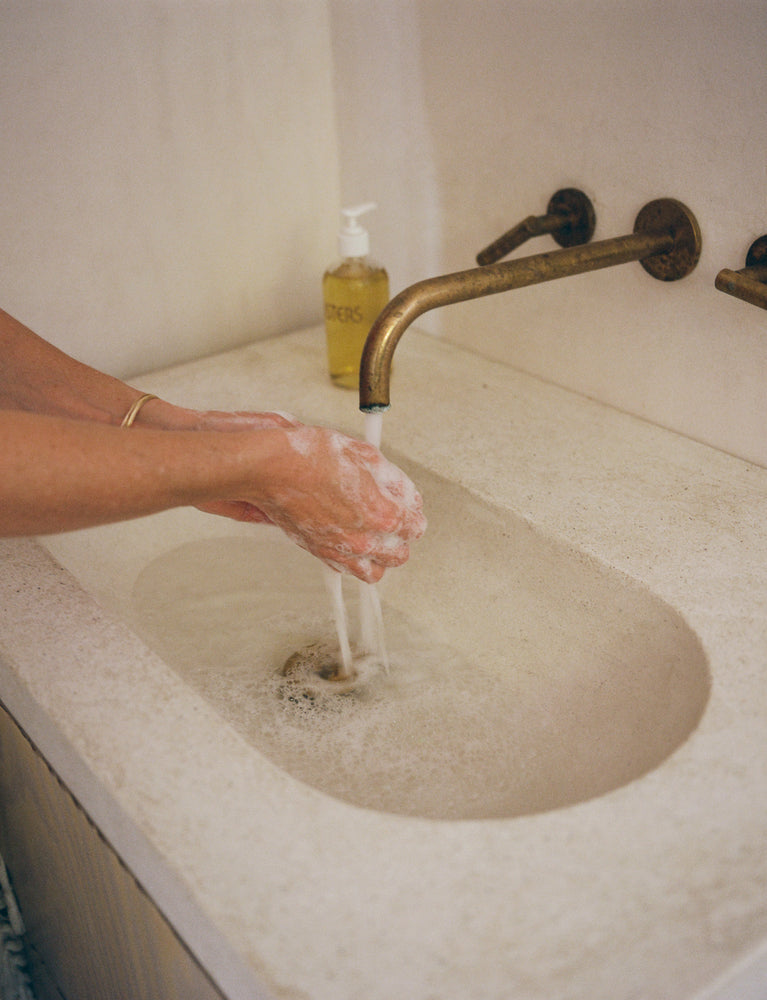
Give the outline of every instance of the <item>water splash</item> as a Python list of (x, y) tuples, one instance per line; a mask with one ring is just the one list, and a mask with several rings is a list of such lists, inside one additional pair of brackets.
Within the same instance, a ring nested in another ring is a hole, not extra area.
[(377, 412), (365, 412), (364, 417), (365, 441), (380, 449), (382, 437), (382, 431), (383, 411)]
[(358, 581), (359, 585), (360, 607), (360, 637), (359, 642), (363, 652), (374, 656), (381, 665), (385, 673), (389, 673), (389, 659), (386, 644), (383, 616), (380, 598), (376, 585)]
[(354, 675), (353, 658), (349, 639), (348, 626), (348, 620), (342, 592), (342, 574), (323, 564), (324, 581), (331, 598), (337, 635), (338, 637), (341, 660), (337, 674), (338, 680), (348, 680)]
[[(385, 672), (389, 673), (389, 660), (386, 647), (384, 623), (379, 593), (375, 584), (370, 584), (360, 581), (360, 619), (361, 631), (360, 642), (364, 651), (377, 657)], [(379, 412), (365, 413), (364, 419), (365, 441), (381, 449), (383, 412)]]
[[(375, 584), (371, 584), (358, 580), (360, 604), (360, 624), (358, 642), (361, 653), (375, 658), (386, 673), (389, 673), (389, 659), (386, 646), (384, 621), (379, 593)], [(338, 679), (350, 678), (354, 675), (353, 657), (349, 637), (348, 620), (342, 590), (343, 576), (328, 567), (323, 567), (326, 587), (331, 597), (340, 651), (342, 673)], [(365, 413), (365, 440), (380, 449), (383, 413)]]

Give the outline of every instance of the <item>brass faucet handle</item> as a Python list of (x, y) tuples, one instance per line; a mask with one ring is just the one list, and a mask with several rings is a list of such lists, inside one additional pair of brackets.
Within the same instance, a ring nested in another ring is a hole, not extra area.
[(716, 277), (715, 285), (717, 289), (763, 309), (767, 309), (767, 235), (763, 235), (752, 244), (746, 256), (746, 266), (740, 270), (722, 269)]
[(531, 238), (550, 233), (560, 247), (571, 247), (589, 242), (594, 233), (596, 221), (593, 205), (587, 195), (576, 188), (558, 190), (549, 201), (545, 215), (527, 217), (477, 254), (476, 261), (481, 267), (496, 263)]

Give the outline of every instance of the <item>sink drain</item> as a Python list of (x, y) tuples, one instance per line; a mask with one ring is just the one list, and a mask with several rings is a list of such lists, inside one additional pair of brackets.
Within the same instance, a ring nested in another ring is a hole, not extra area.
[(279, 689), (281, 696), (295, 700), (299, 698), (314, 700), (322, 697), (353, 694), (381, 668), (375, 656), (368, 654), (354, 656), (351, 671), (345, 671), (341, 662), (340, 651), (332, 646), (320, 643), (313, 643), (291, 654), (279, 671), (284, 680)]

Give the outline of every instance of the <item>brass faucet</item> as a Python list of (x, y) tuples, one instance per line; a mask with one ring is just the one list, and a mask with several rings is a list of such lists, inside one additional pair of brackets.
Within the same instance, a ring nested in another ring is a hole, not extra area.
[(390, 406), (390, 377), (392, 360), (397, 344), (409, 326), (422, 314), (438, 307), (634, 261), (640, 261), (645, 270), (658, 280), (673, 281), (686, 276), (695, 268), (701, 252), (701, 235), (695, 215), (684, 205), (673, 199), (659, 199), (645, 205), (637, 216), (632, 234), (466, 270), (424, 280), (411, 285), (392, 299), (377, 318), (367, 338), (361, 361), (359, 388), (360, 409), (369, 412), (384, 410)]

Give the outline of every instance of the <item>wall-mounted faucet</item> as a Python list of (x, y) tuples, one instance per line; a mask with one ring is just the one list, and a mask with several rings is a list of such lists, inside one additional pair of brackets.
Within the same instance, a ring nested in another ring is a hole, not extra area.
[(530, 215), (489, 245), (476, 256), (477, 265), (484, 266), (498, 262), (529, 239), (538, 235), (550, 234), (561, 247), (571, 247), (589, 242), (593, 236), (596, 220), (592, 203), (588, 197), (578, 189), (569, 188), (557, 191), (549, 201), (545, 215), (540, 216)]
[(722, 269), (716, 277), (715, 285), (717, 289), (763, 309), (767, 309), (767, 234), (758, 238), (749, 248), (746, 258), (746, 266), (740, 270)]
[(695, 216), (685, 205), (673, 199), (659, 199), (646, 204), (636, 217), (633, 234), (526, 257), (427, 279), (410, 286), (393, 298), (379, 315), (369, 333), (361, 360), (359, 389), (360, 409), (364, 411), (386, 410), (390, 404), (390, 378), (392, 359), (399, 340), (415, 319), (427, 311), (442, 306), (633, 261), (640, 261), (646, 271), (658, 280), (671, 281), (683, 278), (695, 268), (701, 252), (701, 234)]

